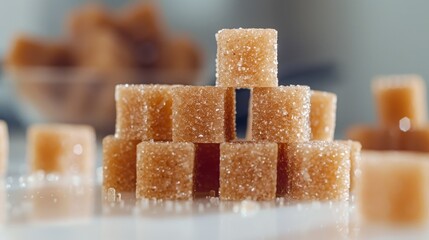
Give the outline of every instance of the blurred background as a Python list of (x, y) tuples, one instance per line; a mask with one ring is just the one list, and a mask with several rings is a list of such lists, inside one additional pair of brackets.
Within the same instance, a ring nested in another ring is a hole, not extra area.
[[(316, 89), (334, 92), (338, 95), (337, 126), (336, 138), (343, 138), (345, 129), (351, 124), (376, 121), (369, 84), (375, 75), (415, 73), (429, 79), (428, 58), (429, 27), (427, 29), (429, 1), (362, 0), (358, 1), (328, 0), (319, 1), (303, 0), (298, 1), (280, 0), (210, 0), (206, 1), (188, 0), (176, 1), (170, 0), (142, 1), (154, 6), (155, 11), (141, 15), (149, 29), (156, 29), (149, 33), (134, 33), (133, 21), (132, 10), (139, 11), (135, 1), (114, 0), (98, 1), (68, 0), (22, 0), (17, 1), (4, 1), (0, 10), (0, 61), (3, 65), (0, 83), (0, 119), (6, 119), (11, 128), (22, 129), (29, 123), (36, 121), (52, 121), (89, 122), (105, 133), (113, 132), (114, 113), (112, 86), (119, 82), (158, 82), (204, 84), (214, 84), (216, 47), (215, 34), (219, 29), (244, 27), (276, 28), (279, 34), (279, 79), (281, 84), (304, 84)], [(84, 29), (92, 23), (91, 12), (85, 17), (85, 7), (89, 2), (105, 6), (108, 16), (120, 16), (123, 20), (119, 30), (97, 31), (106, 28), (102, 14), (95, 10), (95, 22), (102, 25), (89, 30)], [(239, 94), (238, 123), (241, 132), (245, 128), (247, 92), (242, 90)], [(51, 60), (66, 43), (66, 52), (74, 56), (72, 60)], [(131, 56), (125, 55), (123, 50), (114, 48), (121, 41), (125, 41)], [(66, 110), (72, 114), (66, 116), (56, 111)], [(135, 52), (151, 57), (141, 59)], [(33, 58), (47, 53), (46, 59)], [(26, 49), (27, 56), (19, 48)], [(83, 56), (74, 57), (81, 51)]]

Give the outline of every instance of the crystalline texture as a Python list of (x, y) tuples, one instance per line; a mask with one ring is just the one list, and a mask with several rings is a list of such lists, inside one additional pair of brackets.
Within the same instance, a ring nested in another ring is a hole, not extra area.
[(191, 199), (193, 195), (193, 179), (195, 152), (194, 144), (190, 143), (156, 142), (141, 142), (137, 148), (137, 186), (136, 194), (137, 198), (180, 200), (184, 200)]
[(116, 124), (116, 136), (120, 138), (132, 140), (143, 140), (170, 141), (172, 138), (172, 99), (171, 90), (178, 86), (164, 85), (117, 85), (116, 90), (117, 117)]
[(235, 91), (231, 88), (227, 88), (204, 86), (205, 87), (195, 86), (187, 86), (185, 87), (178, 87), (174, 89), (173, 96), (173, 141), (182, 142), (207, 143), (219, 143), (235, 139)]
[(287, 148), (287, 172), (288, 176), (287, 185), (286, 197), (295, 200), (349, 200), (350, 176), (350, 146), (339, 142), (321, 141), (311, 141), (302, 143), (290, 144)]
[(275, 198), (276, 188), (276, 179), (278, 146), (274, 143), (262, 143), (240, 142), (222, 143), (220, 146), (220, 186), (219, 195), (221, 200), (235, 200), (235, 201), (248, 199), (255, 200), (271, 200)]
[(333, 93), (318, 91), (312, 91), (311, 94), (310, 122), (311, 128), (311, 140), (321, 140), (332, 141), (334, 138), (336, 118), (336, 114), (337, 96)]
[(103, 191), (105, 192), (109, 189), (115, 189), (116, 192), (123, 193), (134, 193), (136, 189), (136, 145), (141, 142), (138, 140), (129, 140), (116, 138), (113, 136), (108, 136), (103, 139)]
[(223, 29), (216, 34), (217, 46), (217, 58), (216, 65), (217, 77), (216, 86), (225, 87), (243, 88), (262, 87), (274, 87), (278, 86), (277, 71), (277, 31), (273, 29)]
[(308, 141), (310, 138), (310, 126), (309, 122), (310, 110), (310, 88), (307, 86), (281, 86), (273, 88), (256, 88), (252, 89), (251, 116), (252, 125), (251, 130), (251, 136), (253, 141), (267, 141), (283, 143)]
[(359, 167), (359, 165), (361, 161), (361, 151), (362, 147), (360, 143), (355, 141), (349, 140), (345, 140), (347, 141), (337, 141), (342, 143), (347, 144), (350, 146), (350, 192), (354, 192), (356, 183), (356, 179), (361, 171)]

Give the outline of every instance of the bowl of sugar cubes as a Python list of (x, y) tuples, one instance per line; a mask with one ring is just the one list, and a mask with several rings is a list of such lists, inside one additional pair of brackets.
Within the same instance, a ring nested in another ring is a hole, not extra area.
[(199, 47), (190, 37), (181, 34), (177, 35), (170, 34), (163, 21), (159, 9), (154, 4), (140, 3), (131, 5), (116, 11), (112, 11), (100, 5), (89, 4), (72, 11), (65, 22), (66, 34), (58, 39), (44, 39), (23, 34), (16, 36), (5, 59), (4, 70), (7, 81), (17, 99), (17, 115), (25, 125), (37, 122), (61, 122), (92, 125), (101, 132), (111, 132), (114, 126), (115, 107), (114, 98), (115, 85), (120, 84), (194, 84), (207, 83), (202, 66), (202, 53)]

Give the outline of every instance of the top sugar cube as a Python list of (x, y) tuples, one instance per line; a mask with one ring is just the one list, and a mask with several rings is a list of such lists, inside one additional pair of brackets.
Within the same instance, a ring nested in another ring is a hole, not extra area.
[(425, 81), (420, 76), (414, 75), (395, 75), (391, 76), (383, 76), (375, 79), (372, 84), (372, 89), (375, 100), (377, 110), (380, 123), (382, 126), (394, 128), (401, 128), (401, 124), (402, 120), (409, 120), (410, 126), (412, 128), (420, 127), (425, 125), (427, 121), (427, 113), (426, 90)]
[(242, 88), (265, 87), (274, 87), (278, 86), (278, 81), (277, 74), (278, 70), (277, 65), (277, 31), (273, 29), (243, 29), (225, 29), (221, 30), (216, 34), (217, 46), (217, 55), (216, 68), (217, 74), (216, 86)]

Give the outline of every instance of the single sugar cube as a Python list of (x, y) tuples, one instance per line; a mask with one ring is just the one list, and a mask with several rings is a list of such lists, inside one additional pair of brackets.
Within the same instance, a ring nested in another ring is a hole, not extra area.
[(356, 183), (356, 178), (360, 176), (361, 171), (359, 167), (359, 166), (361, 159), (361, 151), (362, 147), (360, 143), (355, 141), (349, 140), (345, 140), (343, 141), (337, 141), (342, 143), (347, 144), (350, 146), (350, 192), (354, 192)]
[(105, 193), (111, 189), (115, 189), (115, 192), (122, 193), (135, 193), (136, 187), (136, 148), (140, 141), (138, 140), (134, 140), (120, 139), (110, 135), (103, 139), (103, 192)]
[(227, 88), (208, 86), (185, 86), (175, 88), (173, 92), (173, 141), (182, 142), (207, 143), (219, 143), (235, 139), (235, 91), (231, 88)]
[(3, 121), (0, 120), (0, 177), (4, 176), (6, 174), (7, 170), (8, 163), (9, 149), (9, 137), (7, 123)]
[(193, 186), (195, 150), (194, 144), (190, 143), (164, 142), (141, 142), (137, 148), (137, 187), (136, 194), (137, 198), (161, 199), (176, 200), (184, 200), (191, 199), (193, 195)]
[(268, 141), (282, 143), (309, 141), (311, 131), (310, 126), (310, 88), (307, 86), (280, 86), (273, 88), (256, 88), (252, 89), (251, 118), (252, 123), (251, 134), (253, 141)]
[(83, 125), (51, 124), (35, 124), (30, 127), (27, 132), (28, 146), (28, 159), (30, 163), (31, 172), (42, 171), (49, 173), (57, 173), (67, 175), (90, 175), (93, 173), (96, 160), (95, 156), (96, 146), (95, 133), (93, 128), (89, 126)]
[(334, 138), (336, 119), (336, 114), (337, 98), (336, 94), (327, 92), (319, 91), (311, 91), (310, 123), (311, 129), (311, 140), (321, 140), (332, 141)]
[(126, 85), (117, 85), (115, 95), (117, 108), (116, 133), (116, 137), (131, 140), (141, 140), (170, 141), (172, 137), (172, 89), (178, 86), (162, 85)]
[(420, 76), (414, 75), (400, 75), (396, 76), (388, 76), (380, 77), (374, 80), (372, 86), (373, 94), (375, 98), (376, 106), (380, 123), (383, 126), (395, 128), (401, 127), (401, 120), (409, 120), (411, 128), (423, 126), (427, 123), (426, 87), (424, 81)]
[(273, 200), (276, 195), (276, 186), (278, 147), (276, 143), (264, 143), (242, 142), (233, 142), (231, 143), (222, 143), (220, 146), (220, 186), (219, 195), (221, 200), (231, 200), (236, 201), (249, 199), (252, 200)]
[(217, 48), (216, 73), (217, 75), (216, 86), (225, 87), (243, 88), (264, 87), (274, 87), (278, 86), (278, 81), (277, 74), (278, 70), (277, 63), (277, 31), (273, 29), (243, 29), (225, 29), (221, 30), (216, 34)]
[(357, 186), (357, 206), (359, 214), (364, 221), (391, 224), (397, 224), (418, 225), (427, 223), (429, 216), (429, 156), (428, 154), (405, 152), (386, 151), (382, 152), (371, 151), (367, 151), (362, 153), (362, 160), (360, 165), (361, 171), (361, 175), (358, 179)]
[(220, 153), (220, 145), (215, 143), (216, 144), (206, 143), (195, 144), (196, 150), (195, 156), (194, 177), (194, 196), (198, 197), (207, 196), (218, 196), (219, 186), (219, 175)]
[(287, 148), (287, 172), (288, 176), (286, 197), (293, 200), (316, 200), (320, 201), (327, 200), (343, 200), (345, 201), (349, 199), (350, 178), (350, 146), (339, 142), (323, 141), (312, 141), (302, 143), (290, 144)]

